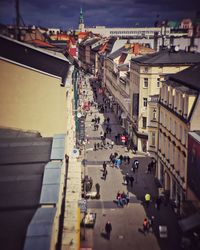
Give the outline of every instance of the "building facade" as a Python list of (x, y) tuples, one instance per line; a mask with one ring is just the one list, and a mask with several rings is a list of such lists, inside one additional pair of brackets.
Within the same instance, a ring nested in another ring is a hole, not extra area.
[[(200, 60), (200, 54), (195, 54), (190, 52), (180, 51), (176, 51), (173, 49), (168, 50), (162, 50), (156, 53), (149, 55), (131, 59), (130, 80), (130, 88), (131, 108), (133, 131), (132, 138), (133, 142), (137, 145), (139, 151), (147, 152), (148, 148), (148, 139), (152, 140), (152, 138), (147, 138), (149, 137), (148, 124), (150, 123), (149, 119), (153, 115), (149, 113), (149, 109), (148, 98), (151, 96), (159, 94), (163, 79), (166, 74), (173, 74), (185, 69), (189, 66)], [(154, 112), (158, 112), (157, 108)]]
[(199, 110), (200, 112), (199, 85), (200, 66), (193, 66), (170, 77), (166, 80), (161, 89), (159, 108), (158, 135), (158, 157), (157, 176), (164, 189), (168, 194), (170, 199), (174, 200), (177, 207), (181, 214), (184, 214), (183, 205), (186, 199), (187, 195), (186, 191), (188, 186), (187, 181), (187, 173), (191, 166), (187, 164), (188, 158), (188, 132), (199, 129), (200, 125)]

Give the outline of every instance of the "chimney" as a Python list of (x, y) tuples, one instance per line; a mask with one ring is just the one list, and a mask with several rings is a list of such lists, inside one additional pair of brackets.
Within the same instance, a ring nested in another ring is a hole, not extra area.
[(140, 52), (140, 45), (137, 43), (133, 45), (133, 54), (138, 55)]

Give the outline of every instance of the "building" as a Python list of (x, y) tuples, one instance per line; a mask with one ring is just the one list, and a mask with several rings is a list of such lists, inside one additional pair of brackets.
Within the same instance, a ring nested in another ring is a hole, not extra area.
[(200, 187), (199, 183), (200, 173), (200, 132), (199, 130), (197, 131), (189, 132), (188, 135), (188, 159), (187, 166), (188, 164), (187, 177), (187, 181), (188, 185), (187, 190), (187, 194), (186, 196), (188, 201), (198, 210), (200, 207)]
[(0, 86), (0, 103), (1, 107), (0, 112), (0, 127), (28, 130), (37, 131), (43, 136), (52, 136), (58, 133), (66, 133), (67, 114), (66, 105), (66, 89), (68, 82), (68, 76), (70, 65), (67, 59), (59, 57), (53, 54), (6, 37), (0, 36), (1, 57), (0, 62), (1, 81)]
[[(191, 196), (189, 190), (187, 195), (188, 184), (194, 191), (194, 187), (191, 183), (191, 173), (194, 174), (194, 168), (187, 164), (191, 159), (193, 153), (189, 156), (191, 149), (189, 149), (188, 138), (188, 133), (192, 131), (200, 130), (200, 119), (199, 115), (200, 111), (200, 87), (199, 83), (200, 71), (200, 64), (188, 68), (176, 74), (170, 76), (163, 84), (161, 90), (159, 106), (158, 133), (158, 155), (157, 176), (164, 189), (169, 195), (170, 199), (174, 200), (177, 207), (181, 214), (185, 214), (184, 205), (187, 196)], [(190, 183), (186, 183), (188, 179)], [(198, 175), (198, 169), (196, 173)]]
[(71, 65), (65, 56), (59, 53), (46, 51), (0, 35), (0, 70), (1, 74), (0, 93), (0, 126), (3, 131), (0, 135), (0, 143), (1, 185), (2, 191), (0, 195), (2, 201), (0, 215), (1, 233), (0, 244), (3, 249), (13, 250), (22, 249), (27, 250), (35, 248), (45, 250), (70, 247), (73, 240), (74, 248), (78, 249), (80, 236), (80, 211), (77, 204), (81, 194), (81, 166), (72, 155), (75, 143), (75, 130), (73, 112), (72, 82)]
[(80, 62), (80, 67), (81, 67), (87, 72), (94, 73), (94, 70), (96, 58), (94, 52), (93, 50), (92, 52), (92, 48), (96, 48), (95, 47), (100, 45), (97, 44), (101, 41), (101, 37), (93, 36), (82, 41), (79, 45), (79, 49), (78, 58)]
[[(85, 28), (87, 32), (88, 31), (89, 31), (95, 34), (100, 34), (101, 36), (108, 37), (112, 36), (116, 37), (127, 38), (142, 38), (149, 37), (147, 38), (154, 37), (156, 33), (156, 35), (160, 36), (162, 35), (162, 31), (161, 27), (145, 27), (123, 28), (118, 27), (114, 28), (111, 28), (103, 26), (97, 26), (94, 28), (88, 28), (90, 27)], [(166, 28), (166, 32), (165, 30), (167, 37), (170, 33), (170, 28)]]
[(83, 11), (81, 7), (80, 11), (79, 24), (78, 30), (81, 32), (83, 32), (85, 28), (84, 22)]
[[(167, 49), (159, 51), (159, 52), (140, 57), (134, 58), (131, 59), (130, 77), (130, 89), (131, 109), (132, 133), (131, 138), (132, 136), (133, 143), (137, 145), (139, 151), (144, 151), (145, 153), (148, 149), (148, 139), (152, 140), (149, 133), (150, 118), (154, 116), (149, 112), (149, 106), (148, 102), (150, 97), (159, 94), (163, 79), (166, 74), (173, 74), (178, 72), (200, 61), (200, 54), (196, 53), (182, 51), (175, 47), (176, 48)], [(154, 109), (155, 116), (159, 111)]]
[(137, 57), (147, 53), (151, 53), (156, 52), (149, 48), (143, 46), (139, 44), (133, 44), (128, 41), (125, 45), (121, 47), (112, 53), (111, 53), (105, 58), (104, 67), (105, 70), (104, 81), (103, 80), (106, 90), (108, 91), (108, 95), (111, 101), (111, 105), (113, 106), (113, 109), (125, 130), (131, 135), (131, 113), (130, 84), (130, 62), (131, 58)]

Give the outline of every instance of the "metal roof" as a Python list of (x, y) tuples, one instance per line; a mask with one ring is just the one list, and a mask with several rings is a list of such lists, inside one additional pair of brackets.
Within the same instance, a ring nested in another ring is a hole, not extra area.
[(200, 62), (200, 53), (186, 52), (181, 50), (177, 52), (171, 52), (170, 50), (166, 49), (158, 52), (135, 58), (132, 58), (131, 61), (138, 63), (142, 65), (149, 65), (153, 66), (162, 65), (192, 65), (192, 64)]
[(176, 81), (196, 90), (200, 91), (200, 64), (197, 64), (175, 74), (170, 76), (169, 79), (175, 81)]
[(48, 163), (45, 167), (45, 168), (42, 187), (40, 199), (40, 204), (55, 204), (58, 202), (59, 196), (60, 185), (61, 171), (61, 166), (62, 166), (60, 162), (55, 162), (57, 163)]
[(53, 142), (52, 147), (50, 159), (53, 160), (62, 160), (64, 159), (65, 151), (65, 134), (58, 134), (60, 135), (55, 135), (53, 138)]
[(48, 250), (50, 249), (52, 230), (53, 232), (53, 226), (56, 210), (56, 208), (38, 208), (36, 212), (30, 223), (27, 231), (26, 238), (24, 246), (24, 250), (36, 250), (34, 249), (41, 250)]
[(2, 129), (0, 135), (0, 191), (0, 235), (5, 235), (0, 238), (0, 243), (1, 249), (12, 250), (21, 250), (25, 239), (26, 230), (39, 204), (43, 176), (45, 164), (50, 160), (50, 155), (52, 142), (52, 138), (43, 138), (38, 135), (38, 133), (30, 133), (17, 130), (16, 131), (10, 130), (6, 130), (4, 134)]

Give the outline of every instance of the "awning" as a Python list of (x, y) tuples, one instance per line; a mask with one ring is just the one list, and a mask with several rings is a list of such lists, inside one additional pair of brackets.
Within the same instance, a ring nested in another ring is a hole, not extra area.
[(200, 226), (200, 213), (196, 213), (185, 219), (183, 219), (178, 222), (180, 227), (182, 231), (182, 232), (186, 232), (196, 228), (196, 227)]

